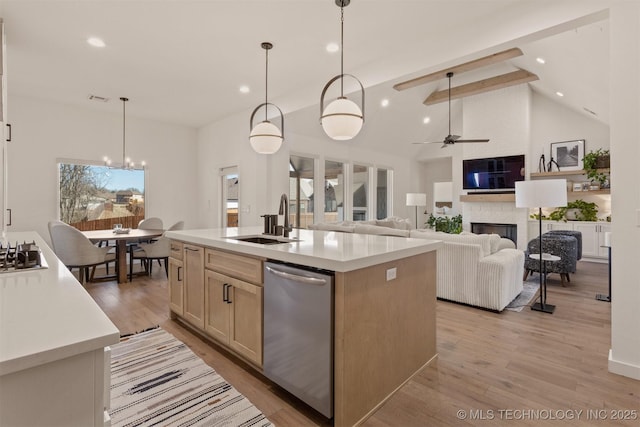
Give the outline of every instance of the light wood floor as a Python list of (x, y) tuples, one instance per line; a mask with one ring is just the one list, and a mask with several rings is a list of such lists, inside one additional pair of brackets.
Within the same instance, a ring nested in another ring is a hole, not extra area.
[[(594, 300), (596, 293), (607, 293), (607, 265), (579, 262), (578, 272), (571, 276), (569, 287), (563, 288), (557, 275), (549, 276), (548, 302), (557, 306), (553, 315), (532, 311), (527, 306), (520, 312), (494, 313), (442, 301), (437, 302), (437, 361), (422, 371), (405, 385), (363, 425), (374, 426), (548, 425), (637, 426), (640, 419), (640, 382), (610, 373), (606, 369), (610, 344), (610, 304)], [(159, 325), (181, 340), (251, 401), (277, 426), (331, 425), (331, 423), (255, 372), (238, 359), (194, 335), (180, 324), (169, 319), (165, 269), (155, 268), (153, 278), (136, 278), (132, 283), (99, 282), (86, 285), (89, 292), (123, 334)], [(628, 416), (626, 421), (611, 420), (616, 416)], [(466, 419), (459, 418), (458, 411), (463, 411)]]

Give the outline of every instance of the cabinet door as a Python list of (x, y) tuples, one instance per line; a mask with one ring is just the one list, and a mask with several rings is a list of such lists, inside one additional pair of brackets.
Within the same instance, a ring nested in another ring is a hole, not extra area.
[(263, 288), (243, 281), (234, 280), (230, 306), (231, 312), (231, 327), (229, 339), (229, 344), (232, 349), (254, 362), (259, 366), (262, 366), (262, 343), (263, 319)]
[(183, 281), (184, 291), (184, 318), (195, 326), (204, 330), (204, 248), (192, 245), (184, 245), (184, 254), (183, 258), (184, 268), (184, 277)]
[(169, 303), (171, 311), (181, 316), (184, 314), (183, 307), (183, 294), (184, 290), (183, 285), (183, 279), (184, 275), (183, 262), (173, 258), (169, 258), (169, 266), (168, 264), (169, 272)]
[(574, 224), (570, 222), (551, 221), (547, 223), (547, 231), (554, 230), (573, 230), (575, 229)]
[(233, 293), (229, 282), (230, 278), (221, 274), (206, 269), (205, 274), (205, 331), (211, 336), (227, 345), (229, 344), (230, 314), (230, 310), (229, 295)]
[(599, 225), (595, 223), (592, 224), (588, 223), (575, 223), (575, 230), (582, 233), (582, 257), (597, 257), (599, 253), (599, 241), (597, 232)]
[(605, 232), (611, 232), (611, 228), (612, 228), (610, 224), (602, 224), (598, 226), (598, 255), (601, 257), (608, 258), (608, 253), (609, 247), (604, 247), (605, 241)]

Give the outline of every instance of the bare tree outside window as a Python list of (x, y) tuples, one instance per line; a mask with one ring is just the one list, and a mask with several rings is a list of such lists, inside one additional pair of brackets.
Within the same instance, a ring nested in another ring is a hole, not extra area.
[(132, 170), (114, 169), (104, 166), (82, 164), (62, 163), (59, 165), (60, 195), (59, 203), (60, 211), (60, 220), (81, 230), (108, 229), (117, 223), (129, 228), (135, 228), (140, 220), (144, 218), (144, 170)]

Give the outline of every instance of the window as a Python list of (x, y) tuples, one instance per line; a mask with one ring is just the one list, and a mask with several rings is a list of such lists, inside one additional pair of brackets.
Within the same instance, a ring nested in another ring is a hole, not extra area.
[(389, 181), (390, 173), (387, 169), (377, 168), (376, 201), (376, 219), (383, 219), (388, 217), (389, 206), (388, 206), (390, 197), (389, 196)]
[(237, 167), (230, 167), (220, 169), (222, 202), (221, 205), (222, 209), (221, 218), (221, 227), (238, 227), (239, 223), (238, 217), (239, 199), (239, 176)]
[(292, 226), (296, 228), (308, 228), (308, 225), (313, 224), (314, 206), (314, 159), (306, 157), (291, 155), (289, 167), (289, 187), (290, 217), (289, 221)]
[(59, 162), (59, 210), (60, 220), (81, 230), (108, 229), (113, 228), (113, 224), (121, 224), (126, 228), (135, 228), (140, 220), (144, 219), (145, 213), (145, 199), (144, 195), (145, 171), (136, 169), (129, 170), (112, 168), (79, 161)]
[(352, 192), (353, 220), (358, 221), (367, 220), (369, 216), (368, 213), (368, 198), (369, 182), (368, 167), (362, 165), (354, 164), (353, 167), (352, 183), (353, 181)]
[(324, 206), (324, 221), (340, 221), (344, 220), (344, 195), (345, 187), (344, 164), (340, 162), (326, 160), (325, 165), (324, 190), (325, 194), (324, 197), (325, 201)]

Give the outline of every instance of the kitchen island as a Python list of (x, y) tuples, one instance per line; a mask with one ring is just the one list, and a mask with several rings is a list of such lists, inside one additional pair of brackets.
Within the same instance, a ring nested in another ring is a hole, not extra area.
[(48, 268), (0, 273), (0, 425), (23, 426), (45, 425), (90, 426), (103, 425), (108, 418), (110, 361), (105, 348), (119, 341), (119, 331), (80, 284), (36, 232), (17, 232), (6, 235), (11, 244), (35, 241)]
[[(333, 404), (334, 426), (348, 426), (360, 424), (378, 408), (400, 387), (436, 357), (435, 328), (436, 282), (436, 251), (441, 245), (440, 241), (311, 230), (294, 230), (286, 242), (274, 244), (262, 244), (243, 241), (237, 238), (263, 237), (261, 227), (172, 231), (165, 233), (173, 241), (170, 265), (170, 299), (172, 314), (250, 362), (258, 371), (262, 371), (262, 294), (263, 266), (265, 261), (277, 261), (334, 272), (333, 317), (333, 383), (334, 387)], [(221, 322), (218, 308), (228, 309), (233, 305), (231, 317), (223, 314)], [(221, 293), (224, 303), (216, 303)]]

